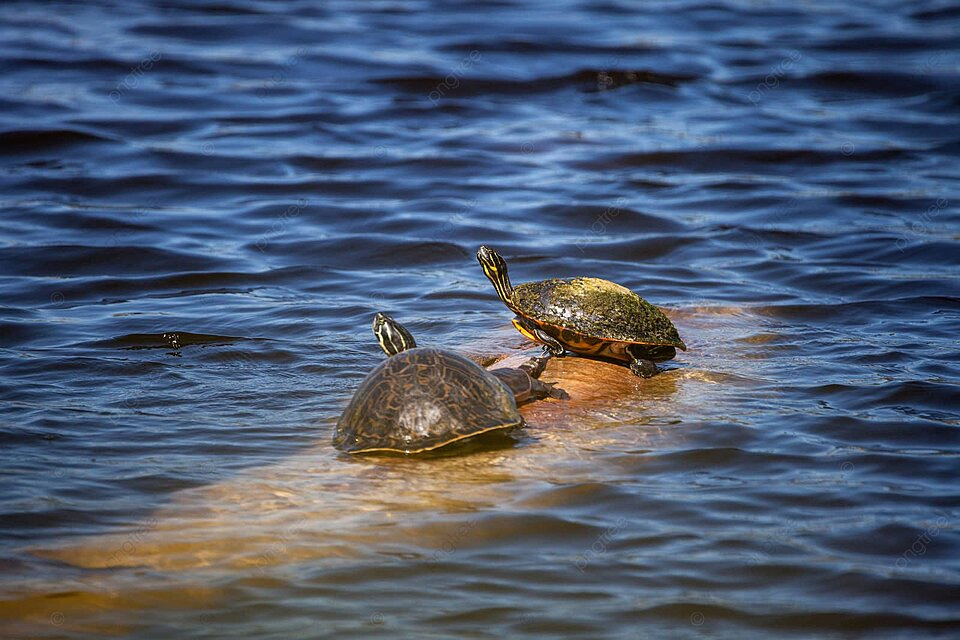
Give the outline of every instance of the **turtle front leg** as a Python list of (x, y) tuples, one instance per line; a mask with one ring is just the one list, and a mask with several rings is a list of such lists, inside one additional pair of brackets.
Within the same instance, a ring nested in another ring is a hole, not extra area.
[(639, 377), (645, 378), (649, 378), (653, 377), (659, 373), (659, 369), (653, 361), (640, 356), (633, 350), (628, 347), (627, 353), (631, 358), (629, 365), (630, 370)]
[(557, 399), (569, 399), (570, 397), (564, 389), (555, 386), (557, 383), (549, 383), (543, 382), (538, 379), (542, 373), (552, 354), (546, 351), (543, 355), (532, 357), (527, 361), (519, 366), (518, 369), (526, 373), (530, 378), (529, 383), (531, 393), (534, 399), (538, 399), (546, 397), (551, 397)]
[(523, 335), (532, 341), (544, 344), (546, 349), (553, 355), (558, 357), (563, 355), (565, 351), (565, 347), (558, 341), (540, 329), (534, 324), (526, 319), (518, 315), (512, 321), (513, 326)]
[(558, 357), (562, 356), (565, 353), (566, 349), (563, 344), (558, 341), (554, 338), (538, 328), (533, 328), (532, 332), (538, 341), (542, 342), (551, 355)]
[(549, 352), (545, 352), (543, 355), (532, 357), (518, 367), (520, 369), (526, 372), (531, 378), (536, 379), (539, 377), (544, 370), (551, 355)]
[(529, 383), (532, 399), (540, 399), (546, 397), (565, 400), (570, 398), (566, 391), (561, 388), (555, 386), (556, 383), (547, 383), (543, 382), (538, 379), (544, 370), (549, 360), (553, 354), (548, 350), (541, 355), (532, 357), (517, 368), (526, 373), (530, 378)]

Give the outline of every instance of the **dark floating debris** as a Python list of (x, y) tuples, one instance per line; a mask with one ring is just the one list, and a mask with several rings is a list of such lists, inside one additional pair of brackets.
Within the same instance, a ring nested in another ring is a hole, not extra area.
[(169, 332), (157, 334), (130, 334), (96, 342), (91, 345), (96, 347), (138, 350), (139, 349), (178, 349), (193, 345), (222, 345), (231, 344), (235, 342), (249, 340), (243, 337), (200, 334), (185, 332)]

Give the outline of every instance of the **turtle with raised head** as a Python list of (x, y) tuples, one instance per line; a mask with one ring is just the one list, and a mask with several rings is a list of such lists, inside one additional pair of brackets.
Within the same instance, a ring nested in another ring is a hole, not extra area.
[(518, 369), (512, 383), (457, 353), (434, 348), (419, 348), (409, 331), (385, 314), (376, 314), (373, 329), (381, 347), (390, 357), (372, 370), (359, 387), (338, 421), (333, 438), (334, 447), (347, 453), (394, 453), (415, 454), (434, 450), (459, 441), (493, 431), (512, 429), (524, 425), (517, 408), (517, 397), (527, 398), (542, 397), (556, 390), (532, 378), (529, 371)]
[(675, 358), (677, 348), (687, 349), (675, 327), (662, 311), (626, 287), (599, 278), (583, 277), (538, 281), (512, 286), (505, 261), (497, 252), (482, 245), (477, 252), (477, 259), (501, 300), (516, 316), (512, 321), (515, 328), (526, 337), (545, 346), (554, 355), (559, 356), (568, 350), (575, 353), (627, 363), (635, 374), (642, 377), (651, 377), (659, 371), (655, 363)]

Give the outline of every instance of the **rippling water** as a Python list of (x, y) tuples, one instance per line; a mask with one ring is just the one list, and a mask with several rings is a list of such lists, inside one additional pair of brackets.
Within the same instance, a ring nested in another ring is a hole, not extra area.
[[(960, 495), (957, 484), (960, 443), (960, 192), (960, 12), (952, 2), (733, 1), (619, 2), (289, 2), (5, 2), (0, 9), (0, 203), (0, 396), (3, 402), (0, 504), (0, 634), (8, 637), (267, 638), (957, 637), (960, 633)], [(434, 459), (347, 459), (328, 445), (336, 417), (365, 373), (381, 359), (368, 326), (375, 310), (389, 310), (425, 343), (481, 354), (508, 354), (523, 343), (471, 255), (482, 242), (503, 251), (517, 281), (586, 274), (616, 280), (666, 308), (690, 348), (650, 381), (572, 358), (553, 361), (544, 377), (566, 385), (573, 399), (525, 407), (529, 428), (510, 440)]]

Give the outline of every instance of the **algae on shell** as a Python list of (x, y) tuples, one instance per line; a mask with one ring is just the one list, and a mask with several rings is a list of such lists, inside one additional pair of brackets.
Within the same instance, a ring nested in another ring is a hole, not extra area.
[(660, 309), (625, 287), (603, 279), (584, 277), (567, 279), (552, 279), (521, 284), (513, 289), (513, 301), (521, 311), (535, 321), (559, 326), (592, 336), (611, 340), (669, 345), (686, 349), (675, 327)]

